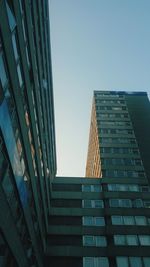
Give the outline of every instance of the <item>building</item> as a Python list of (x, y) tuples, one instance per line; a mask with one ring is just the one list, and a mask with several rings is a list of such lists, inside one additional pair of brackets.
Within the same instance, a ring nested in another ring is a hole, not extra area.
[(148, 184), (148, 176), (149, 166), (147, 165), (149, 150), (149, 126), (147, 123), (150, 113), (150, 106), (146, 93), (138, 92), (133, 93), (123, 92), (116, 92), (96, 91), (94, 94), (89, 144), (87, 161), (86, 178), (60, 177), (56, 177), (52, 183), (52, 194), (46, 255), (46, 267), (50, 261), (56, 267), (61, 265), (67, 267), (72, 266), (95, 267), (150, 267), (150, 262), (150, 188)]
[[(150, 126), (148, 122), (150, 121), (150, 107), (148, 98), (146, 93), (142, 92), (123, 92), (95, 91), (93, 101), (90, 132), (87, 162), (86, 169), (86, 177), (107, 177), (111, 176), (115, 177), (119, 176), (124, 177), (142, 177), (146, 174), (149, 180), (150, 174), (150, 144), (149, 140), (150, 132)], [(132, 173), (126, 173), (122, 171), (127, 171), (126, 166), (128, 166), (128, 171), (132, 171)], [(145, 172), (142, 170), (144, 165)]]
[(149, 162), (149, 140), (150, 126), (146, 124), (149, 119), (149, 103), (145, 93), (136, 93), (132, 94), (117, 92), (95, 92), (90, 137), (87, 170), (87, 178), (61, 177), (56, 177), (56, 154), (53, 91), (50, 50), (48, 0), (33, 1), (29, 0), (0, 0), (0, 167), (1, 173), (0, 186), (0, 267), (55, 267), (59, 266), (70, 267), (150, 267), (150, 261), (150, 191), (147, 178), (150, 171)]
[(27, 0), (9, 1), (1, 0), (0, 3), (0, 130), (0, 168), (1, 172), (0, 187), (0, 266), (14, 266), (23, 267), (36, 266), (43, 267), (44, 252), (46, 248), (46, 235), (48, 227), (48, 214), (50, 210), (50, 195), (51, 182), (56, 173), (56, 159), (54, 113), (53, 98), (49, 30), (49, 10), (48, 1), (33, 1)]

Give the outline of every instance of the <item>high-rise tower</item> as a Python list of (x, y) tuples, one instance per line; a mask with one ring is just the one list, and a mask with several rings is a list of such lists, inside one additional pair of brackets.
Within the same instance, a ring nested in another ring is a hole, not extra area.
[(51, 183), (56, 173), (55, 133), (51, 64), (50, 51), (48, 1), (32, 1), (28, 0), (8, 1), (2, 0), (0, 3), (0, 171), (0, 240), (0, 266), (12, 266), (25, 267), (35, 266), (42, 267), (45, 248), (46, 246), (46, 236), (48, 225), (48, 215), (50, 208), (50, 193)]
[(121, 92), (95, 91), (94, 94), (92, 112), (89, 143), (86, 171), (86, 177), (113, 177), (136, 178), (145, 177), (145, 171), (148, 177), (150, 177), (150, 169), (149, 165), (150, 155), (150, 144), (149, 140), (150, 132), (150, 127), (148, 122), (150, 121), (150, 107), (148, 98), (146, 93), (140, 92), (136, 92), (132, 93), (128, 92)]

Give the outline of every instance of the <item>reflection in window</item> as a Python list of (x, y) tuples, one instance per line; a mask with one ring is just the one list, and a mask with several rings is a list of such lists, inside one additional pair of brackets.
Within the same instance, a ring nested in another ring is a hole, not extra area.
[(22, 75), (20, 65), (18, 64), (17, 66), (17, 70), (19, 82), (20, 87), (22, 87), (23, 83)]
[(0, 54), (0, 75), (1, 83), (3, 87), (4, 88), (6, 84), (7, 80), (6, 68), (5, 67), (4, 60), (2, 54)]
[(12, 39), (13, 49), (16, 62), (17, 61), (19, 57), (17, 45), (16, 36), (14, 32), (12, 35)]
[(83, 267), (109, 267), (109, 263), (108, 258), (104, 257), (84, 257), (83, 260)]
[(98, 217), (88, 216), (84, 216), (83, 219), (83, 225), (90, 226), (104, 226), (105, 224), (105, 222), (104, 217)]
[(102, 247), (106, 247), (107, 245), (106, 237), (104, 236), (94, 236), (86, 235), (84, 236), (83, 237), (83, 245), (86, 246), (91, 246)]
[(14, 29), (16, 25), (15, 18), (12, 12), (12, 11), (9, 6), (7, 2), (6, 1), (6, 6), (7, 10), (8, 20), (11, 31), (13, 31), (13, 29)]

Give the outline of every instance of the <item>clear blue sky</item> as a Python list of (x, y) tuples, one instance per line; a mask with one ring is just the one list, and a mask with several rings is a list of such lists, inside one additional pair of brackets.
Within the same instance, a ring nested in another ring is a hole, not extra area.
[(86, 162), (88, 143), (90, 120), (93, 90), (115, 90), (144, 91), (150, 92), (150, 0), (50, 0), (51, 45), (52, 49), (52, 66), (54, 91), (55, 113), (56, 131), (58, 175), (67, 176), (84, 176)]

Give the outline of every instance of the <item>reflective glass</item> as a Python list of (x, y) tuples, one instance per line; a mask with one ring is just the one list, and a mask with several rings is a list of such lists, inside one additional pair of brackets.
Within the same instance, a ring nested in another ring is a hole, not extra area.
[(97, 208), (103, 208), (104, 206), (103, 200), (93, 200), (94, 202), (94, 207)]
[(127, 244), (133, 246), (137, 246), (138, 244), (138, 240), (136, 235), (128, 235), (126, 236), (127, 242)]
[(15, 18), (7, 2), (6, 3), (7, 12), (9, 24), (11, 31), (13, 31), (13, 29), (14, 29), (16, 25)]
[(105, 222), (104, 217), (95, 217), (95, 225), (98, 226), (104, 226), (105, 224)]
[(96, 267), (109, 267), (109, 262), (107, 258), (105, 257), (101, 257), (97, 258), (97, 263)]
[(150, 258), (148, 257), (143, 257), (144, 267), (150, 267)]
[(150, 246), (150, 236), (146, 235), (139, 235), (140, 244), (144, 246)]
[(1, 83), (3, 87), (6, 85), (7, 79), (6, 71), (4, 61), (1, 53), (0, 55), (0, 75)]
[(90, 236), (86, 235), (88, 236), (83, 236), (83, 245), (88, 246), (94, 246), (95, 245), (94, 236)]
[(117, 265), (117, 267), (129, 267), (128, 258), (129, 257), (116, 257)]
[(126, 240), (124, 235), (114, 235), (114, 241), (115, 245), (125, 245), (126, 244)]
[(82, 185), (82, 191), (86, 192), (90, 192), (91, 190), (91, 185)]
[(142, 267), (142, 261), (140, 257), (129, 257), (130, 265), (132, 267)]
[(17, 45), (15, 33), (13, 33), (12, 37), (12, 41), (14, 53), (15, 59), (17, 61), (19, 57)]
[(101, 185), (93, 185), (93, 191), (96, 192), (101, 192), (102, 190), (102, 189)]
[(83, 225), (93, 225), (93, 217), (89, 216), (85, 216), (84, 218), (83, 216)]
[(102, 247), (106, 247), (107, 245), (106, 237), (104, 236), (95, 236), (96, 242), (96, 246)]
[(94, 258), (92, 257), (84, 257), (83, 260), (83, 267), (94, 267)]
[(20, 87), (22, 87), (23, 83), (22, 75), (20, 65), (18, 64), (17, 66), (17, 70), (19, 82)]
[(135, 216), (135, 220), (137, 225), (147, 225), (146, 217), (144, 216)]
[(115, 225), (122, 225), (123, 223), (122, 216), (112, 216), (112, 224)]
[(134, 225), (135, 223), (134, 217), (132, 216), (123, 216), (124, 224), (127, 225)]
[(92, 201), (90, 200), (83, 200), (83, 207), (86, 208), (92, 208)]

